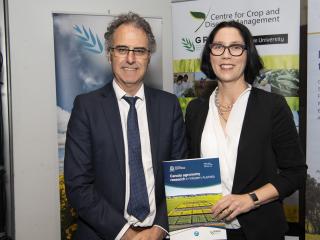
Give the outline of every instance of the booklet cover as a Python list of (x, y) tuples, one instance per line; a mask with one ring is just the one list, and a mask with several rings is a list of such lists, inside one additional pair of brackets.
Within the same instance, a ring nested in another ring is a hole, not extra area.
[(167, 161), (163, 161), (164, 178), (166, 197), (169, 226), (170, 240), (222, 240), (227, 239), (226, 234), (225, 226), (224, 222), (213, 219), (211, 211), (211, 207), (222, 197), (220, 170), (219, 162), (219, 158), (200, 158), (196, 159), (190, 159)]

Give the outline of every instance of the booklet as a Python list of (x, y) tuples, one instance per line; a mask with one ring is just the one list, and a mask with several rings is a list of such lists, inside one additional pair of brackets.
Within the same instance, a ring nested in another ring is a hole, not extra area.
[(219, 162), (219, 158), (200, 158), (196, 159), (188, 159), (169, 161), (164, 161), (163, 164), (165, 189), (169, 226), (170, 240), (222, 240), (227, 239), (226, 234), (225, 226), (224, 222), (213, 219), (211, 211), (212, 206), (222, 197), (220, 170)]

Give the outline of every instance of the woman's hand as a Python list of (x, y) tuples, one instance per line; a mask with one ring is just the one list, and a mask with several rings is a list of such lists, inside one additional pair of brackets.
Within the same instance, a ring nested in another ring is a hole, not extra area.
[[(258, 206), (252, 199), (248, 194), (231, 194), (223, 197), (215, 204), (212, 208), (213, 217), (220, 220), (232, 221), (239, 215), (250, 211)], [(252, 192), (256, 194), (258, 201), (259, 206), (273, 201), (279, 198), (279, 194), (276, 188), (272, 184), (268, 183)]]
[(253, 201), (249, 195), (247, 194), (235, 195), (237, 194), (231, 194), (225, 196), (218, 201), (212, 208), (213, 217), (219, 220), (231, 221), (235, 219), (240, 214), (248, 212), (256, 207)]

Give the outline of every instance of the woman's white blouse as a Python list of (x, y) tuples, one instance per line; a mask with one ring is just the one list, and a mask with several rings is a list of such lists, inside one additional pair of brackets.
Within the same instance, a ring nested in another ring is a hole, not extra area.
[[(225, 132), (221, 125), (218, 110), (215, 104), (215, 97), (216, 89), (211, 95), (209, 101), (209, 109), (208, 113), (202, 134), (201, 143), (201, 157), (219, 157), (220, 165), (222, 188), (222, 193), (224, 196), (230, 194), (232, 189), (236, 164), (239, 141), (240, 136), (248, 100), (252, 88), (250, 84), (247, 89), (243, 91), (234, 104), (229, 115), (225, 130)], [(229, 224), (227, 224), (227, 228), (240, 228), (240, 223), (236, 219)]]

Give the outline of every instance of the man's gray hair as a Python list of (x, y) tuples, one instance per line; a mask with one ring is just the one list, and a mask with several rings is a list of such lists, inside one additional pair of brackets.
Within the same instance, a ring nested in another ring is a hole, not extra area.
[(105, 41), (105, 47), (107, 52), (109, 52), (110, 48), (110, 47), (114, 47), (112, 45), (113, 35), (117, 28), (123, 24), (127, 24), (132, 25), (139, 29), (143, 30), (146, 34), (148, 39), (148, 47), (151, 53), (155, 52), (156, 48), (156, 42), (150, 26), (148, 22), (137, 14), (132, 12), (128, 12), (127, 14), (122, 14), (117, 16), (109, 25), (107, 29), (107, 31), (104, 35)]

